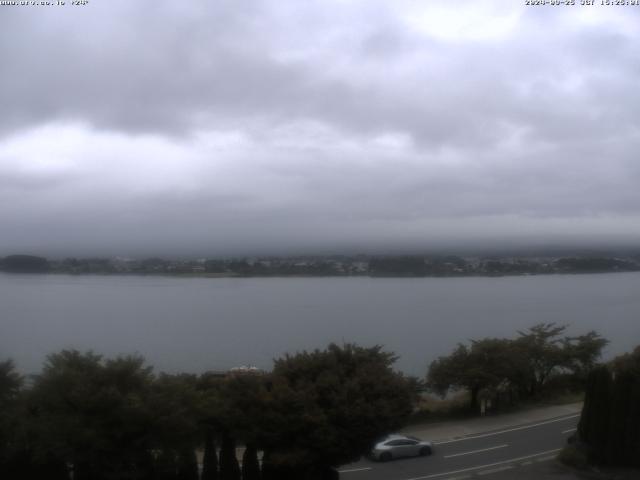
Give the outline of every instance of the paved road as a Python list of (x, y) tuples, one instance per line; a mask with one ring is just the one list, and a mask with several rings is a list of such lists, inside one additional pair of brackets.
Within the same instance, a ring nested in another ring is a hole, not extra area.
[(365, 460), (340, 468), (342, 480), (461, 480), (467, 478), (490, 478), (495, 475), (504, 478), (504, 472), (512, 471), (517, 479), (516, 469), (525, 467), (532, 464), (551, 461), (565, 444), (567, 439), (575, 430), (579, 417), (577, 413), (536, 422), (472, 435), (467, 437), (435, 442), (433, 456), (398, 460), (382, 463)]

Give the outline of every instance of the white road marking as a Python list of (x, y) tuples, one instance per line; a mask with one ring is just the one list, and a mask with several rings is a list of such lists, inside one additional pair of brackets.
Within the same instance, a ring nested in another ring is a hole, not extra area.
[(475, 435), (471, 435), (467, 437), (439, 442), (434, 442), (435, 445), (442, 445), (462, 441), (471, 440), (493, 436), (505, 433), (527, 429), (558, 422), (565, 421), (570, 419), (575, 418), (580, 416), (580, 414), (576, 414), (570, 416), (538, 423), (536, 424), (522, 426), (484, 434)]
[(486, 475), (496, 473), (514, 468), (513, 466), (509, 465), (505, 466), (504, 466), (488, 470), (486, 470), (478, 472), (478, 475)]
[(502, 444), (504, 445), (500, 445), (472, 451), (460, 453), (445, 456), (442, 458), (450, 458), (467, 455), (483, 452), (497, 449), (504, 448), (510, 446), (507, 444)]
[(404, 480), (423, 480), (449, 475), (454, 475), (460, 473), (488, 468), (500, 465), (508, 464), (517, 462), (531, 458), (537, 457), (543, 455), (547, 455), (551, 453), (558, 453), (561, 449), (552, 450), (541, 452), (534, 454), (511, 459), (499, 462), (471, 467), (454, 471), (440, 473), (417, 477), (413, 477)]
[(542, 462), (554, 460), (557, 457), (553, 456), (548, 456), (546, 457), (538, 458), (534, 461), (542, 463), (540, 462)]
[(572, 429), (568, 429), (561, 432), (563, 434), (569, 433), (577, 430), (577, 428), (570, 428)]
[(372, 468), (370, 467), (365, 467), (361, 468), (358, 468), (342, 470), (339, 470), (339, 473), (350, 473), (364, 471), (372, 470)]

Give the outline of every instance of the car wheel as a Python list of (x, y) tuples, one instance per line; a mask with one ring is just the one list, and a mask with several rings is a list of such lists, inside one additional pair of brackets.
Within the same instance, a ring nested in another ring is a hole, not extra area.
[(380, 461), (385, 462), (390, 461), (392, 458), (392, 456), (390, 452), (383, 452), (382, 454), (381, 452), (380, 458), (379, 456)]
[(426, 456), (431, 454), (432, 452), (431, 448), (427, 446), (423, 447), (422, 447), (419, 452), (421, 456)]

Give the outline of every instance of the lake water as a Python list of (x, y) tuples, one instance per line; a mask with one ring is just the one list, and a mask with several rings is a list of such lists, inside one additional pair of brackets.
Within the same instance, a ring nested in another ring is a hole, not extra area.
[(46, 354), (65, 348), (90, 349), (102, 354), (141, 353), (159, 370), (199, 372), (248, 364), (270, 369), (272, 359), (286, 352), (324, 347), (330, 342), (355, 342), (364, 346), (381, 344), (401, 357), (395, 366), (409, 374), (424, 375), (430, 361), (454, 348), (457, 342), (488, 336), (515, 336), (519, 330), (540, 322), (554, 322), (570, 325), (569, 333), (576, 334), (595, 329), (611, 341), (606, 353), (607, 358), (640, 344), (640, 273), (533, 276), (490, 278), (270, 278), (226, 279), (118, 276), (0, 275), (0, 359), (12, 357), (23, 372), (38, 372)]

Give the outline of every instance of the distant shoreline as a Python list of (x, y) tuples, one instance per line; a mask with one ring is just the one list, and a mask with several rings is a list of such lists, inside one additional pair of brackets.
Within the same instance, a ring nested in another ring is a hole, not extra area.
[(33, 272), (9, 272), (0, 270), (0, 274), (13, 275), (40, 275), (84, 277), (92, 276), (97, 277), (119, 276), (136, 277), (193, 278), (207, 278), (212, 279), (233, 278), (237, 279), (258, 278), (354, 278), (406, 279), (437, 278), (447, 279), (452, 278), (493, 278), (516, 277), (574, 275), (616, 274), (633, 273), (640, 273), (640, 269), (636, 270), (612, 271), (552, 272), (522, 273), (484, 274), (480, 273), (472, 274), (427, 275), (359, 274), (325, 274), (321, 275), (307, 274), (270, 274), (252, 275), (229, 273), (167, 273), (161, 272), (157, 273), (129, 272), (73, 272), (55, 271)]
[(11, 273), (58, 273), (74, 275), (96, 274), (218, 278), (274, 278), (341, 277), (398, 278), (446, 278), (523, 276), (553, 274), (586, 274), (640, 271), (640, 254), (625, 256), (514, 257), (506, 256), (474, 257), (462, 257), (453, 255), (435, 256), (326, 256), (304, 257), (277, 257), (176, 259), (154, 258), (134, 259), (118, 257), (110, 258), (70, 258), (56, 260), (30, 255), (19, 254), (0, 258), (0, 271)]

